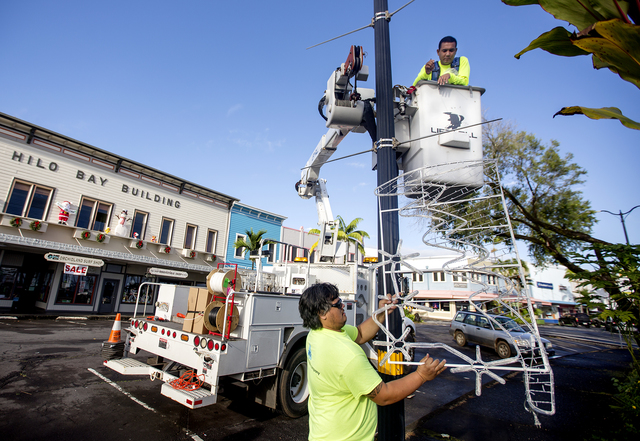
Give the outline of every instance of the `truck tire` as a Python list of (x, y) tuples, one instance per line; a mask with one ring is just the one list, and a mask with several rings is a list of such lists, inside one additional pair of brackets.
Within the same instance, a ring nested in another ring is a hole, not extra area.
[(292, 354), (286, 362), (285, 369), (281, 371), (278, 388), (278, 393), (281, 409), (284, 414), (292, 418), (298, 418), (307, 414), (307, 406), (309, 394), (308, 369), (305, 347), (301, 347)]

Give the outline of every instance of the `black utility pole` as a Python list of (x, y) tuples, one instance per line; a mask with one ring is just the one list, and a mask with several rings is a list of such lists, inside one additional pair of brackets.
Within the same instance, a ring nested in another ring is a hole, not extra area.
[[(387, 0), (374, 0), (375, 64), (377, 126), (378, 141), (377, 146), (377, 182), (378, 186), (398, 177), (398, 172), (395, 150), (391, 141), (395, 137), (394, 124), (391, 65), (388, 10)], [(380, 197), (378, 209), (382, 211), (381, 224), (378, 228), (378, 248), (390, 254), (396, 253), (399, 240), (398, 201), (396, 196)], [(404, 440), (404, 401), (402, 400), (394, 404), (378, 407), (378, 441)], [(402, 365), (391, 365), (387, 364), (378, 368), (383, 381), (388, 382), (399, 378), (403, 375)], [(390, 332), (398, 338), (401, 334), (401, 315), (396, 309), (390, 316)], [(378, 294), (385, 294), (384, 272), (381, 267), (378, 276)], [(387, 291), (392, 289), (391, 275), (387, 275), (386, 283)], [(386, 347), (378, 351), (379, 360), (386, 355)], [(400, 360), (403, 354), (393, 354), (391, 360)]]

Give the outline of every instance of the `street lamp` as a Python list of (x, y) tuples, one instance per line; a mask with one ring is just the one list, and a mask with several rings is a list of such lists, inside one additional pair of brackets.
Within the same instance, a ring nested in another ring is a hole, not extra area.
[(629, 215), (633, 210), (639, 207), (640, 207), (640, 205), (636, 205), (625, 213), (622, 213), (620, 210), (619, 213), (614, 213), (607, 210), (599, 210), (600, 212), (604, 212), (617, 216), (619, 216), (621, 221), (627, 245), (630, 245), (628, 236), (625, 224), (625, 217)]

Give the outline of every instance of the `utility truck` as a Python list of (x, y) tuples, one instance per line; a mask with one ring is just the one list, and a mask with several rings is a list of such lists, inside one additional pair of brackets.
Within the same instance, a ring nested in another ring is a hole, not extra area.
[[(298, 310), (299, 296), (307, 286), (320, 282), (330, 282), (337, 286), (345, 306), (348, 324), (357, 325), (366, 319), (377, 306), (373, 277), (375, 272), (365, 265), (352, 262), (337, 264), (330, 262), (311, 263), (307, 261), (278, 262), (266, 272), (258, 260), (257, 270), (253, 271), (222, 263), (207, 276), (206, 288), (158, 284), (158, 294), (152, 315), (135, 314), (124, 328), (125, 342), (122, 358), (106, 360), (104, 365), (124, 375), (145, 375), (162, 383), (161, 393), (192, 409), (214, 404), (222, 390), (232, 399), (238, 391), (266, 406), (279, 409), (290, 417), (303, 416), (307, 410), (308, 387), (305, 343), (308, 330), (304, 328)], [(188, 370), (198, 376), (197, 381), (185, 384), (180, 378)], [(139, 292), (149, 289), (142, 285)], [(279, 244), (284, 249), (289, 245)]]

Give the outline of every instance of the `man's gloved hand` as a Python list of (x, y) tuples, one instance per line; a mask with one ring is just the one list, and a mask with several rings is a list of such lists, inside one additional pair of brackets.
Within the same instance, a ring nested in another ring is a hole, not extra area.
[(416, 87), (415, 86), (411, 86), (411, 87), (407, 89), (406, 94), (406, 95), (410, 95), (414, 93), (416, 89)]

